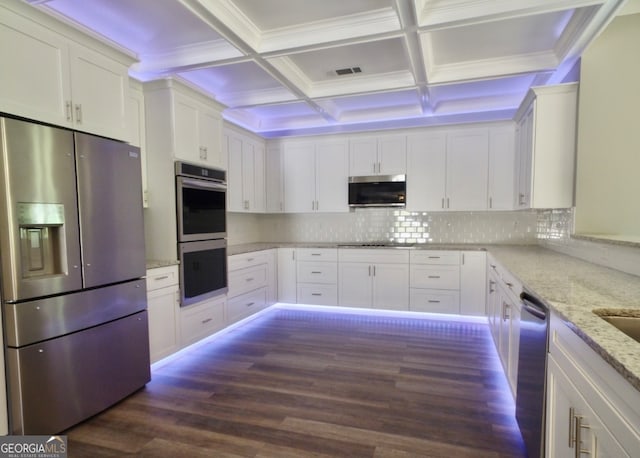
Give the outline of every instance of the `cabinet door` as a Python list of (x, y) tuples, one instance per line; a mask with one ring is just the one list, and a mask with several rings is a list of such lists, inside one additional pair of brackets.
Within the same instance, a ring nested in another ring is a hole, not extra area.
[(199, 129), (199, 147), (203, 149), (201, 152), (201, 159), (204, 164), (215, 167), (222, 167), (222, 161), (221, 156), (222, 118), (216, 111), (203, 106), (200, 112), (198, 125)]
[(0, 27), (0, 60), (2, 67), (0, 74), (0, 112), (9, 113), (62, 126), (72, 127), (71, 113), (66, 104), (71, 102), (71, 93), (69, 69), (69, 52), (67, 43), (63, 38), (23, 17), (10, 12), (0, 5), (0, 13), (2, 20)]
[(373, 267), (373, 300), (372, 304), (374, 308), (378, 308), (390, 310), (409, 310), (409, 264), (375, 264)]
[(230, 132), (224, 135), (227, 151), (227, 177), (228, 185), (227, 194), (228, 210), (234, 212), (240, 212), (245, 211), (244, 207), (243, 186), (243, 167), (242, 163), (243, 159), (242, 142), (241, 138)]
[(128, 127), (129, 131), (128, 135), (130, 144), (140, 148), (142, 180), (143, 207), (148, 208), (148, 202), (147, 167), (146, 144), (146, 130), (144, 106), (144, 96), (141, 90), (135, 89), (130, 87), (129, 93), (128, 118)]
[(463, 252), (460, 270), (460, 313), (464, 315), (486, 316), (486, 308), (486, 281), (487, 277), (486, 272), (486, 252), (473, 251), (471, 252)]
[(446, 133), (424, 133), (411, 135), (407, 138), (407, 210), (416, 211), (441, 211), (445, 206), (446, 164)]
[(338, 279), (339, 305), (353, 307), (372, 307), (372, 265), (367, 263), (358, 263), (340, 262), (338, 269)]
[(446, 184), (447, 190), (446, 205), (447, 209), (459, 211), (482, 210), (487, 210), (488, 170), (488, 129), (475, 129), (452, 132), (448, 135), (447, 146)]
[(517, 392), (517, 385), (518, 363), (519, 353), (520, 333), (521, 311), (520, 307), (514, 300), (510, 300), (509, 317), (509, 340), (508, 363), (508, 369), (507, 378), (511, 387), (515, 399)]
[(490, 130), (489, 145), (489, 159), (488, 206), (489, 210), (513, 210), (515, 207), (515, 190), (516, 186), (515, 173), (515, 147), (514, 130), (510, 127), (496, 128)]
[(148, 317), (150, 348), (150, 357), (151, 363), (155, 362), (162, 358), (167, 356), (176, 351), (179, 345), (180, 338), (178, 333), (179, 329), (177, 325), (176, 315), (179, 308), (179, 290), (177, 285), (148, 292)]
[(288, 303), (296, 303), (297, 284), (296, 253), (296, 248), (278, 248), (277, 276), (278, 288), (278, 301)]
[(266, 207), (265, 184), (265, 149), (263, 145), (257, 142), (254, 142), (253, 161), (253, 175), (251, 185), (253, 189), (252, 190), (253, 200), (250, 206), (250, 210), (253, 212), (264, 213)]
[(406, 174), (407, 168), (406, 154), (407, 150), (407, 139), (405, 135), (390, 135), (388, 136), (381, 136), (378, 140), (378, 168), (377, 173), (383, 175), (387, 175)]
[(347, 141), (329, 141), (316, 144), (316, 196), (317, 203), (316, 210), (323, 212), (345, 212), (349, 211), (348, 202), (348, 166)]
[(280, 146), (268, 144), (265, 153), (265, 192), (266, 198), (265, 211), (271, 213), (278, 213), (284, 211), (284, 201), (282, 177), (282, 154)]
[(518, 174), (517, 178), (518, 184), (517, 208), (529, 208), (531, 204), (532, 169), (533, 153), (534, 115), (534, 107), (531, 107), (519, 123), (518, 128)]
[(502, 305), (500, 299), (500, 295), (498, 285), (499, 278), (493, 269), (490, 269), (488, 277), (489, 279), (487, 289), (487, 311), (490, 328), (496, 347), (499, 347), (499, 325), (500, 325)]
[(128, 140), (127, 113), (129, 80), (127, 67), (106, 57), (99, 53), (79, 45), (73, 45), (70, 49), (71, 77), (72, 93), (75, 127), (80, 130), (115, 139)]
[(313, 143), (305, 143), (284, 145), (284, 174), (285, 212), (311, 212), (315, 210), (315, 202), (316, 198), (315, 193), (315, 168), (313, 165), (315, 161), (315, 147)]
[(180, 94), (174, 93), (174, 121), (175, 147), (174, 151), (176, 158), (193, 163), (201, 163), (200, 157), (199, 118), (199, 108), (197, 102)]
[[(630, 456), (607, 428), (603, 421), (594, 411), (556, 361), (550, 354), (548, 358), (547, 383), (546, 456), (553, 457), (576, 456), (592, 456), (613, 458)], [(579, 435), (581, 453), (576, 451), (578, 433)]]
[(255, 187), (255, 163), (256, 145), (251, 141), (243, 137), (242, 142), (242, 184), (243, 206), (244, 211), (255, 211), (256, 200)]
[(349, 176), (362, 176), (373, 175), (377, 173), (377, 141), (376, 137), (362, 137), (358, 138), (353, 138), (349, 140)]

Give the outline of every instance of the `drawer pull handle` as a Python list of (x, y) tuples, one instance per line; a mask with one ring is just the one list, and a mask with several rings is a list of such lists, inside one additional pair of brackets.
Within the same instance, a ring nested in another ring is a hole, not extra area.
[(323, 272), (319, 271), (313, 271), (310, 273), (315, 274), (320, 274)]
[(251, 262), (254, 261), (254, 258), (247, 258), (247, 262)]
[(155, 276), (154, 281), (159, 281), (164, 280), (169, 278), (169, 276), (167, 275), (163, 275), (165, 276), (156, 277)]
[(247, 303), (246, 306), (249, 307), (253, 306), (255, 303), (256, 302), (249, 302), (251, 303)]
[(507, 282), (505, 282), (508, 287), (511, 288), (514, 286), (513, 283)]
[(428, 256), (428, 259), (439, 259), (442, 257), (438, 256)]
[(250, 282), (254, 280), (254, 278), (252, 277), (248, 277), (247, 279), (246, 277), (246, 282)]
[(442, 277), (438, 276), (428, 276), (428, 278), (433, 279), (438, 279)]
[(313, 293), (310, 295), (315, 296), (322, 296), (322, 294), (320, 293)]
[(438, 300), (428, 300), (428, 303), (440, 303), (440, 301)]
[(311, 253), (311, 256), (320, 256), (323, 254), (319, 253)]
[(207, 319), (206, 319), (201, 322), (203, 325), (213, 320), (211, 319), (213, 318), (209, 318)]

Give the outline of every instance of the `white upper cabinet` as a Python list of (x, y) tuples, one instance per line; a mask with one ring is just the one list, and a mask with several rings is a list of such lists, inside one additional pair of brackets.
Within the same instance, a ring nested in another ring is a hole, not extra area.
[(265, 211), (268, 213), (278, 213), (284, 211), (284, 190), (282, 177), (283, 171), (283, 166), (282, 149), (280, 143), (271, 143), (267, 142), (265, 153), (265, 188), (266, 206)]
[(285, 143), (283, 151), (284, 163), (283, 175), (285, 202), (284, 206), (285, 212), (348, 212), (348, 177), (347, 144), (346, 139), (320, 139), (322, 140)]
[(487, 210), (487, 204), (488, 149), (488, 129), (484, 128), (477, 129), (463, 129), (449, 134), (447, 140), (447, 170), (446, 177), (447, 183), (446, 206), (447, 210)]
[(513, 126), (506, 126), (501, 128), (491, 128), (489, 134), (489, 165), (488, 188), (488, 210), (513, 210), (515, 206), (515, 131)]
[[(129, 82), (128, 67), (134, 60), (95, 42), (97, 51), (72, 40), (55, 31), (56, 24), (52, 18), (42, 17), (47, 23), (47, 27), (0, 6), (0, 41), (6, 45), (0, 47), (0, 60), (2, 67), (0, 74), (0, 111), (23, 117), (121, 140), (129, 140), (127, 118)], [(30, 14), (39, 15), (27, 5)], [(86, 43), (94, 43), (87, 36)], [(19, 4), (12, 8), (22, 8)], [(67, 27), (60, 24), (61, 29)]]
[(179, 92), (174, 92), (174, 110), (176, 158), (189, 162), (209, 166), (220, 166), (222, 161), (221, 144), (221, 138), (222, 118), (216, 110), (207, 106), (206, 102)]
[(212, 100), (201, 94), (173, 80), (167, 79), (144, 84), (144, 94), (147, 132), (148, 140), (163, 150), (169, 149), (174, 159), (209, 167), (224, 168), (222, 149), (222, 118), (220, 113), (221, 107)]
[(146, 140), (146, 127), (144, 107), (144, 97), (140, 83), (132, 79), (130, 82), (128, 115), (129, 143), (140, 148), (142, 181), (143, 205), (146, 209), (148, 206), (148, 187), (147, 182), (148, 178), (147, 169)]
[(392, 135), (360, 137), (354, 137), (349, 140), (349, 176), (382, 175), (406, 174), (406, 135)]
[(406, 209), (414, 211), (442, 211), (445, 205), (444, 200), (446, 193), (446, 159), (447, 137), (446, 132), (436, 131), (408, 135), (407, 144), (407, 200)]
[(576, 135), (577, 94), (578, 82), (553, 86), (537, 87), (531, 88), (516, 115), (518, 155), (518, 191), (517, 202), (518, 208), (568, 208), (573, 206), (574, 198), (574, 187)]
[(489, 128), (479, 127), (477, 128), (454, 128), (408, 135), (407, 176), (407, 209), (414, 211), (458, 211), (487, 210), (488, 198), (487, 200), (489, 156)]
[(265, 212), (266, 205), (265, 190), (265, 150), (263, 142), (245, 135), (227, 129), (224, 135), (227, 153), (228, 179), (228, 211), (261, 213)]

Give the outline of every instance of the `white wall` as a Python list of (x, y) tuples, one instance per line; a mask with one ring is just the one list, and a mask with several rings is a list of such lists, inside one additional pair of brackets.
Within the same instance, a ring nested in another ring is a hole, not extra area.
[(640, 106), (640, 14), (618, 16), (583, 54), (582, 61), (579, 101), (576, 200), (576, 233), (622, 235), (628, 238), (640, 238), (640, 118), (637, 113)]

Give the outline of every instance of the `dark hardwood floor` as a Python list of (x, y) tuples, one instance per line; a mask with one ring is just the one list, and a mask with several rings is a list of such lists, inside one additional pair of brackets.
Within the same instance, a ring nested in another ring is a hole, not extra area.
[(65, 432), (68, 437), (69, 456), (228, 457), (522, 457), (526, 456), (512, 411), (513, 406), (486, 323), (462, 323), (408, 318), (342, 314), (297, 310), (272, 309), (262, 316), (200, 346), (154, 371), (149, 385), (112, 408)]

